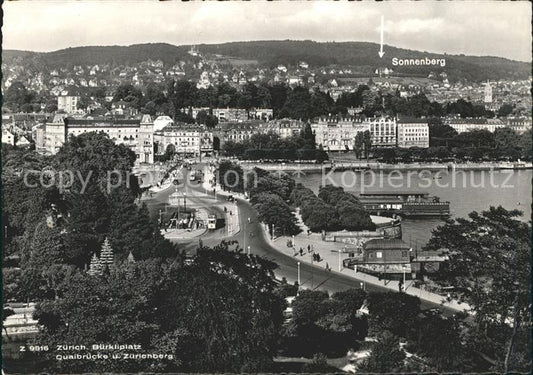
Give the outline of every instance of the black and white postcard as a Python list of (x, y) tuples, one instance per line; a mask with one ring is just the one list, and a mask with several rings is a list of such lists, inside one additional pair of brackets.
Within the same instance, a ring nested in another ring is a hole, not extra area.
[(3, 1), (1, 70), (2, 112), (1, 189), (2, 211), (2, 374), (339, 373), (531, 373), (532, 59), (532, 9), (529, 1), (227, 1), (63, 0), (49, 1)]

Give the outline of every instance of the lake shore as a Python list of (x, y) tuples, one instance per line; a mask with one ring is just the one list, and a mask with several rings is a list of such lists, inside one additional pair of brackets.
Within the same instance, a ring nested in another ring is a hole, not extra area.
[(354, 170), (367, 170), (382, 171), (405, 170), (431, 170), (435, 171), (442, 170), (500, 170), (505, 169), (512, 170), (533, 169), (533, 164), (530, 162), (488, 162), (476, 163), (472, 162), (464, 163), (399, 163), (393, 164), (374, 161), (352, 161), (348, 162), (338, 161), (332, 161), (321, 164), (313, 163), (269, 163), (250, 161), (239, 161), (240, 165), (246, 169), (258, 168), (271, 171), (300, 171), (315, 172), (335, 170), (335, 171)]

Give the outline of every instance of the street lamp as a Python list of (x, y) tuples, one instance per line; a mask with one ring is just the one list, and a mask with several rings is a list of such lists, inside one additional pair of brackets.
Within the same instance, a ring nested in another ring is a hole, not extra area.
[(298, 283), (299, 288), (301, 284), (300, 277), (300, 263), (298, 260), (297, 264), (298, 270), (297, 276), (298, 282)]
[(248, 246), (247, 249), (248, 255), (250, 255), (250, 246)]
[(183, 193), (184, 199), (184, 211), (186, 214), (186, 192)]

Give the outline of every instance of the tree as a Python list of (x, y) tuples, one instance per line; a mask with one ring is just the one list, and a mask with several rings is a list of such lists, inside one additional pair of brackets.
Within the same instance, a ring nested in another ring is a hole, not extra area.
[(271, 101), (272, 99), (270, 91), (268, 87), (263, 85), (259, 85), (257, 88), (255, 103), (254, 105), (260, 108), (271, 108)]
[(532, 140), (532, 132), (531, 128), (520, 135), (519, 144), (519, 146), (521, 150), (521, 157), (525, 159), (526, 160), (531, 160), (532, 158), (533, 149)]
[(444, 317), (439, 314), (430, 314), (420, 319), (418, 323), (415, 331), (410, 339), (412, 345), (408, 345), (410, 351), (414, 351), (420, 356), (426, 358), (431, 367), (435, 368), (439, 373), (448, 372), (475, 371), (475, 367), (473, 367), (471, 362), (472, 354), (467, 346), (463, 342), (462, 332), (462, 316)]
[(131, 104), (135, 108), (140, 109), (144, 104), (144, 99), (142, 91), (130, 84), (121, 84), (116, 90), (113, 98), (113, 102), (121, 101), (125, 101)]
[(520, 136), (511, 128), (506, 127), (504, 128), (499, 128), (494, 131), (494, 140), (496, 148), (500, 156), (508, 157), (512, 159), (516, 159), (521, 156), (520, 143)]
[(92, 102), (92, 101), (89, 96), (84, 95), (82, 96), (81, 96), (79, 101), (77, 103), (77, 109), (80, 109), (86, 111), (89, 106)]
[(497, 113), (498, 117), (505, 117), (509, 115), (513, 112), (514, 108), (514, 106), (510, 104), (506, 103), (504, 103), (504, 104), (500, 106)]
[(365, 157), (366, 158), (368, 159), (368, 156), (370, 151), (372, 147), (372, 138), (370, 133), (367, 129), (363, 134), (363, 141)]
[(275, 194), (261, 193), (254, 197), (256, 203), (252, 206), (258, 211), (258, 219), (268, 225), (271, 231), (272, 231), (275, 226), (276, 233), (283, 235), (294, 235), (300, 232), (296, 219), (287, 203), (279, 196)]
[(199, 111), (196, 118), (196, 123), (205, 125), (209, 128), (214, 128), (218, 123), (218, 118), (215, 116), (209, 114), (204, 110), (200, 111)]
[(30, 247), (26, 250), (30, 252), (23, 254), (23, 266), (27, 265), (29, 267), (48, 267), (54, 264), (59, 264), (67, 262), (68, 258), (65, 240), (65, 236), (61, 228), (50, 228), (44, 219), (38, 223), (33, 233), (31, 234)]
[[(119, 342), (123, 345), (141, 345), (143, 351), (160, 353), (169, 356), (164, 360), (152, 361), (140, 360), (80, 359), (61, 363), (61, 371), (74, 372), (86, 371), (97, 372), (107, 371), (122, 372), (152, 371), (165, 372), (187, 372), (240, 371), (243, 367), (255, 371), (264, 371), (268, 369), (275, 354), (283, 317), (283, 299), (277, 295), (273, 271), (276, 266), (272, 261), (230, 250), (228, 243), (222, 243), (213, 249), (201, 247), (192, 263), (186, 266), (180, 261), (147, 260), (133, 262), (116, 262), (109, 272), (93, 275), (78, 271), (68, 278), (68, 283), (61, 284), (56, 298), (37, 304), (35, 316), (42, 328), (36, 340), (38, 344), (53, 346), (59, 343), (81, 344)], [(48, 371), (57, 372), (60, 366), (57, 361), (50, 360)], [(53, 359), (54, 353), (43, 353), (43, 359)], [(132, 350), (114, 350), (114, 354), (122, 354)], [(77, 352), (68, 350), (63, 354), (74, 354)], [(112, 352), (102, 350), (106, 355)]]
[[(140, 344), (144, 349), (158, 350), (151, 341), (163, 333), (159, 331), (156, 317), (157, 311), (157, 283), (165, 279), (165, 270), (160, 264), (158, 267), (140, 262), (126, 267), (114, 268), (100, 276), (92, 276), (78, 271), (70, 280), (69, 285), (64, 285), (57, 299), (40, 303), (36, 308), (35, 317), (43, 327), (36, 340), (38, 343), (53, 346), (61, 342), (76, 343), (91, 342), (98, 343), (119, 341), (123, 344)], [(72, 372), (87, 371), (136, 371), (141, 368), (149, 368), (139, 360), (128, 361), (98, 360), (94, 361), (81, 359), (62, 363), (62, 370)], [(56, 361), (50, 361), (51, 370), (55, 370), (58, 365)], [(74, 351), (68, 351), (64, 354), (74, 354)]]
[[(525, 334), (530, 315), (529, 293), (531, 264), (530, 260), (531, 238), (531, 226), (517, 219), (521, 214), (519, 210), (508, 211), (501, 207), (492, 207), (487, 211), (470, 213), (468, 219), (460, 218), (448, 221), (445, 225), (436, 229), (426, 249), (447, 249), (449, 259), (439, 268), (438, 281), (444, 285), (452, 285), (457, 289), (458, 297), (468, 302), (475, 314), (476, 329), (483, 333), (480, 337), (484, 343), (478, 343), (480, 350), (500, 364), (504, 371), (523, 371), (531, 365), (530, 357), (526, 354), (527, 361), (512, 361), (530, 351), (530, 343)], [(502, 336), (495, 338), (496, 332), (501, 332)]]
[(305, 146), (303, 147), (306, 147), (310, 149), (315, 149), (316, 147), (315, 135), (313, 133), (311, 127), (309, 123), (306, 123), (302, 132), (301, 136), (305, 141)]
[(207, 127), (212, 129), (213, 128), (218, 124), (218, 119), (216, 116), (212, 115), (208, 115), (205, 121), (205, 124)]
[(362, 152), (364, 148), (364, 136), (363, 132), (358, 132), (355, 137), (354, 142), (354, 151), (356, 155), (356, 156), (359, 160), (361, 157)]
[(417, 317), (420, 311), (420, 302), (419, 298), (408, 295), (404, 293), (386, 292), (387, 293), (370, 293), (368, 298), (369, 322), (369, 328), (372, 333), (378, 333), (386, 330), (397, 336), (405, 338), (416, 325)]
[(329, 373), (336, 372), (338, 369), (332, 366), (327, 363), (327, 358), (324, 354), (320, 353), (314, 355), (312, 362), (307, 363), (306, 362), (302, 368), (302, 372), (309, 373)]
[(440, 123), (433, 123), (429, 125), (429, 138), (430, 146), (447, 146), (449, 141), (453, 139), (458, 134), (456, 130), (451, 127), (452, 126), (442, 124)]
[(387, 331), (385, 331), (379, 335), (377, 344), (376, 342), (372, 349), (370, 357), (365, 360), (358, 367), (359, 372), (373, 373), (380, 373), (403, 372), (403, 362), (405, 358), (405, 353), (400, 350), (399, 343), (399, 339), (391, 333)]
[(271, 102), (271, 106), (273, 109), (275, 117), (280, 117), (280, 113), (287, 99), (287, 97), (290, 91), (289, 87), (283, 84), (277, 84), (269, 87)]
[(286, 101), (283, 107), (283, 112), (287, 113), (289, 117), (296, 119), (300, 119), (305, 120), (309, 119), (313, 110), (311, 103), (311, 96), (306, 88), (300, 87), (296, 87), (287, 97)]
[[(249, 366), (253, 363), (264, 366), (271, 361), (276, 352), (277, 341), (283, 318), (282, 314), (283, 300), (275, 293), (276, 287), (273, 277), (274, 263), (260, 257), (246, 255), (240, 252), (228, 251), (227, 246), (220, 245), (218, 249), (201, 248), (193, 263), (176, 273), (176, 277), (165, 289), (168, 319), (169, 323), (161, 327), (167, 331), (182, 330), (188, 333), (177, 343), (181, 343), (185, 353), (177, 352), (178, 359), (182, 360), (184, 369), (207, 372), (220, 371), (240, 371), (243, 366)], [(255, 367), (254, 371), (262, 370)]]
[(193, 106), (196, 98), (197, 90), (195, 84), (191, 82), (185, 80), (181, 80), (177, 81), (173, 80), (167, 85), (168, 98), (171, 103), (173, 107), (174, 119), (176, 122), (176, 116), (185, 108)]
[(219, 164), (218, 171), (217, 179), (224, 191), (229, 191), (244, 192), (244, 174), (242, 168), (237, 164), (233, 163), (230, 161), (225, 160)]
[(23, 83), (19, 81), (15, 81), (6, 89), (4, 97), (4, 103), (14, 111), (33, 112), (33, 108), (31, 104), (36, 94), (27, 90)]

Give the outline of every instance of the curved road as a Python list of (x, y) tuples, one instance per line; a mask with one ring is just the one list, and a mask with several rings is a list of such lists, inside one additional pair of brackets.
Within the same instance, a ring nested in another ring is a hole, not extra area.
[[(262, 256), (275, 262), (278, 266), (275, 272), (276, 277), (280, 279), (284, 276), (291, 284), (298, 279), (298, 260), (277, 250), (269, 242), (264, 236), (264, 232), (257, 218), (257, 213), (247, 201), (241, 199), (237, 199), (240, 215), (240, 231), (232, 237), (226, 236), (226, 231), (218, 230), (201, 237), (203, 243), (208, 246), (218, 244), (222, 240), (237, 240), (243, 249), (250, 245), (251, 253)], [(300, 261), (300, 275), (301, 285), (305, 288), (319, 290), (325, 290), (331, 293), (352, 288), (361, 288), (361, 280), (333, 271), (327, 272), (322, 268)], [(187, 183), (178, 186), (178, 191), (186, 193), (188, 205), (190, 201), (197, 205), (201, 205), (209, 208), (226, 201), (228, 194), (217, 193), (217, 200), (214, 199), (213, 192), (206, 192), (202, 185), (195, 182), (189, 183), (187, 173), (184, 169), (184, 179)], [(146, 203), (151, 205), (168, 201), (168, 197), (176, 188), (172, 186), (156, 194), (154, 198)], [(439, 308), (448, 315), (456, 312), (440, 305), (421, 300), (422, 308)], [(197, 238), (187, 243), (179, 242), (182, 248), (189, 252), (194, 253), (198, 245)], [(376, 291), (383, 292), (392, 290), (368, 283), (364, 286), (367, 291)], [(249, 234), (253, 232), (253, 238)], [(251, 222), (247, 223), (250, 217)]]

